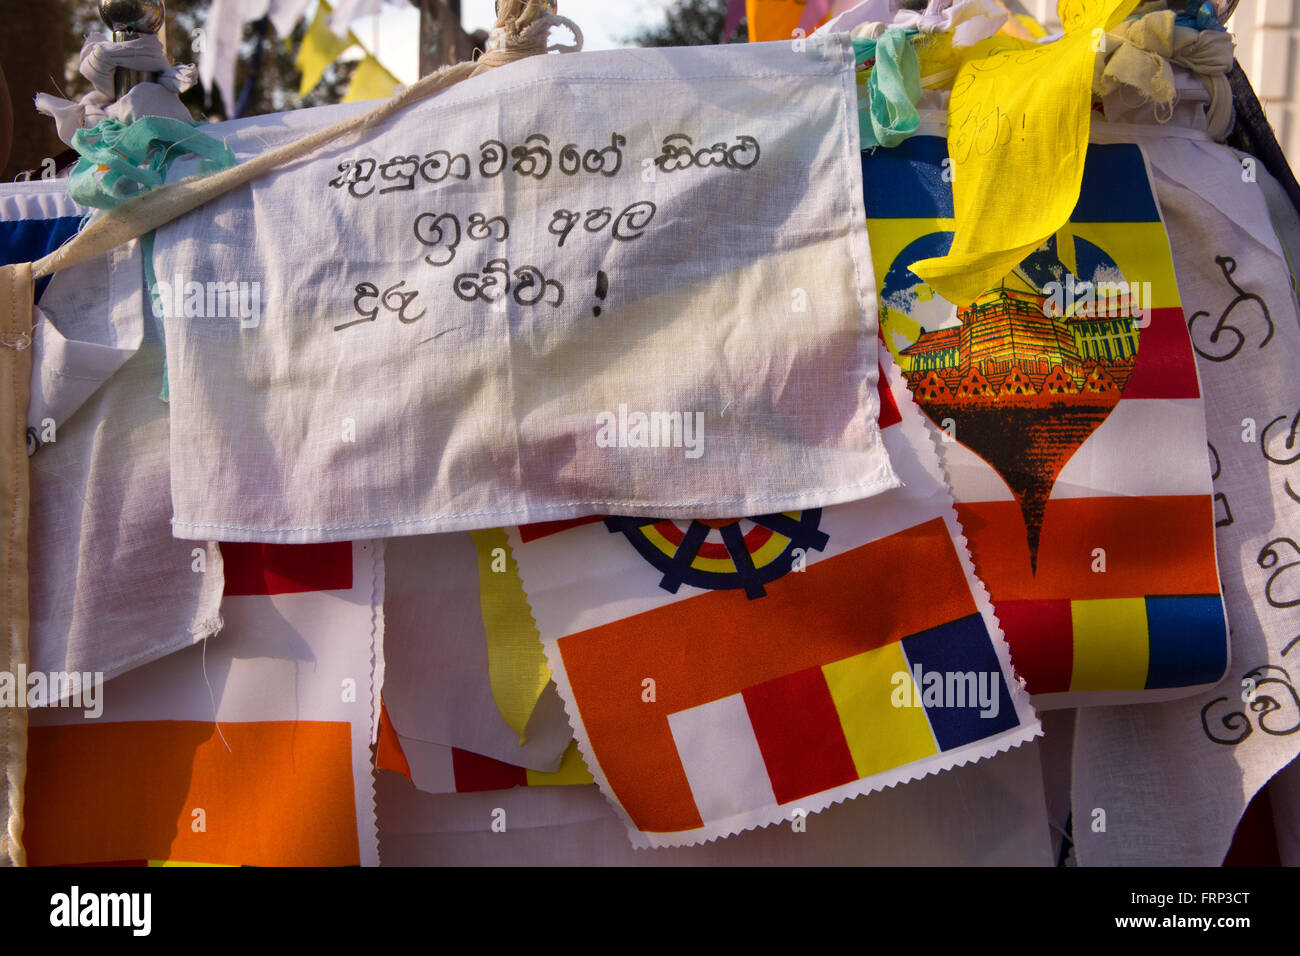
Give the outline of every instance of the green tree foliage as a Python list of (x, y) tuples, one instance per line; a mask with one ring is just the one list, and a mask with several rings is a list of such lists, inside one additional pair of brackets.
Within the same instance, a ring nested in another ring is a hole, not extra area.
[[(644, 30), (623, 38), (624, 42), (644, 47), (709, 45), (720, 43), (724, 29), (728, 0), (675, 0), (665, 11), (665, 23), (661, 26)], [(743, 16), (738, 27), (729, 42), (745, 42), (748, 36), (746, 22)]]

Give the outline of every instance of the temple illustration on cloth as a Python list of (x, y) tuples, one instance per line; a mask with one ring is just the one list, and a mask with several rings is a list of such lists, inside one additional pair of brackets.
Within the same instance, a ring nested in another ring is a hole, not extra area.
[(1067, 305), (1063, 315), (1052, 315), (1047, 305), (1049, 298), (1019, 268), (972, 303), (955, 309), (960, 324), (922, 333), (916, 341), (899, 353), (899, 364), (919, 402), (994, 403), (1009, 399), (1017, 404), (1045, 402), (1087, 402), (1122, 392), (1136, 363), (1139, 335), (1126, 294), (1117, 300), (1102, 299), (1077, 310)]

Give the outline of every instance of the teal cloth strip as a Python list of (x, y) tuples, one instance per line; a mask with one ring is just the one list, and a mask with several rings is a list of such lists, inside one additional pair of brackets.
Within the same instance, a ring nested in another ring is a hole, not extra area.
[[(124, 200), (164, 184), (171, 163), (186, 153), (200, 157), (200, 173), (206, 174), (235, 165), (235, 156), (228, 146), (201, 132), (195, 125), (166, 117), (142, 117), (128, 124), (111, 118), (74, 134), (72, 146), (81, 155), (69, 179), (69, 196), (82, 206), (111, 210)], [(165, 342), (161, 319), (162, 313), (152, 259), (154, 232), (141, 237), (144, 279), (160, 340)], [(165, 364), (160, 399), (165, 402), (170, 398)]]
[(161, 117), (143, 117), (129, 124), (109, 118), (88, 129), (79, 130), (73, 137), (72, 146), (81, 156), (70, 177), (69, 194), (80, 205), (109, 210), (128, 198), (163, 184), (171, 162), (187, 153), (199, 156), (201, 172), (208, 173), (234, 165), (235, 158), (229, 147), (184, 121)]
[(874, 58), (875, 63), (867, 82), (865, 99), (859, 92), (859, 117), (861, 148), (868, 149), (878, 146), (894, 147), (918, 131), (920, 119), (916, 106), (921, 94), (919, 59), (910, 41), (920, 32), (913, 28), (889, 28), (878, 39), (854, 38), (852, 42), (856, 62), (860, 65)]

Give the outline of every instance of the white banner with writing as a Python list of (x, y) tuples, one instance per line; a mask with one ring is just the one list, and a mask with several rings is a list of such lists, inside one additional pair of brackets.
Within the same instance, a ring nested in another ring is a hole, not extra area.
[[(174, 533), (183, 538), (300, 542), (438, 532), (607, 514), (724, 518), (826, 506), (898, 486), (877, 429), (876, 311), (863, 208), (853, 55), (846, 35), (820, 41), (540, 56), (499, 68), (424, 101), (384, 123), (209, 204), (157, 231), (155, 307), (164, 318), (170, 379)], [(272, 115), (207, 127), (244, 159), (350, 115), (356, 105)], [(194, 172), (178, 161), (172, 178)]]

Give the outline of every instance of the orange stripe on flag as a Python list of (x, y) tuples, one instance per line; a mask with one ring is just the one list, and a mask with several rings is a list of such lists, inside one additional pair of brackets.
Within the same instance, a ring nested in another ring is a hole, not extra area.
[[(1032, 572), (1019, 505), (1015, 501), (958, 503), (957, 508), (979, 576), (984, 580), (996, 606), (1000, 601), (1064, 599), (1083, 600), (1168, 595), (1216, 594), (1219, 590), (1213, 539), (1213, 501), (1208, 495), (1156, 497), (1111, 497), (1050, 499), (1046, 505), (1036, 574)], [(1093, 572), (1095, 548), (1105, 551), (1105, 573)]]
[[(221, 724), (230, 752), (210, 722), (147, 721), (31, 727), (27, 784), (25, 841), (30, 864), (52, 865), (135, 859), (172, 860), (240, 865), (360, 865), (353, 791), (349, 725), (344, 722), (253, 722)], [(204, 832), (195, 832), (197, 809), (203, 810)]]
[(376, 751), (376, 769), (393, 771), (402, 775), (413, 782), (408, 760), (402, 748), (399, 736), (393, 727), (386, 708), (381, 699), (381, 713)]
[[(726, 697), (775, 678), (846, 658), (977, 612), (969, 588), (943, 522), (937, 519), (818, 562), (767, 585), (767, 597), (752, 602), (740, 591), (713, 591), (559, 639), (558, 646), (594, 755), (614, 792), (640, 830), (672, 833), (702, 826), (669, 726), (667, 715)], [(655, 680), (656, 702), (642, 701), (642, 681)]]

